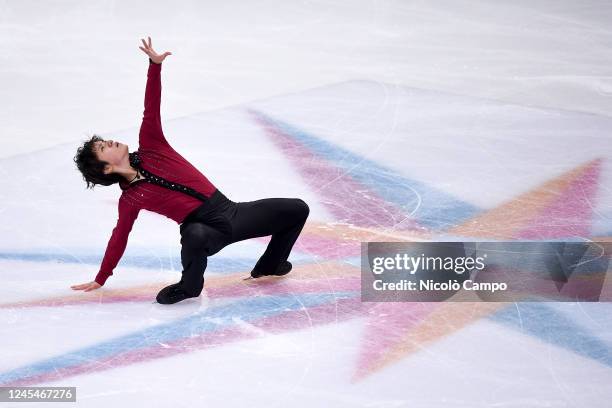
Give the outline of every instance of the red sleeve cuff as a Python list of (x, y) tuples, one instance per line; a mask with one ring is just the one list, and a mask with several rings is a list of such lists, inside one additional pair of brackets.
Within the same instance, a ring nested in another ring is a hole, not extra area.
[(108, 278), (109, 277), (112, 275), (112, 272), (109, 274), (104, 273), (100, 271), (96, 276), (95, 281), (96, 282), (102, 286), (103, 286)]

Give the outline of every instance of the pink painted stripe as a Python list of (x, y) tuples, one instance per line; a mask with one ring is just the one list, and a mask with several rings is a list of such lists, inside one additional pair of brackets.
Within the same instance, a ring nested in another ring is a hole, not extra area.
[(599, 179), (601, 159), (598, 159), (584, 171), (582, 175), (575, 180), (549, 205), (541, 210), (540, 214), (530, 222), (529, 226), (516, 234), (516, 238), (531, 239), (539, 239), (573, 237), (587, 237), (591, 235), (592, 215)]
[[(248, 296), (258, 293), (274, 294), (316, 292), (325, 292), (359, 290), (359, 269), (355, 267), (355, 277), (343, 275), (338, 276), (332, 271), (322, 271), (320, 275), (315, 275), (312, 279), (302, 278), (298, 279), (292, 278), (270, 279), (257, 281), (252, 284), (246, 283), (239, 278), (248, 275), (240, 273), (235, 275), (236, 281), (230, 284), (215, 282), (205, 286), (206, 296), (211, 298)], [(61, 307), (71, 305), (96, 304), (108, 304), (124, 302), (152, 302), (159, 288), (149, 289), (135, 289), (136, 293), (130, 293), (110, 295), (106, 294), (89, 298), (75, 297), (69, 296), (23, 302), (17, 302), (0, 305), (0, 309), (5, 308), (50, 307)]]
[[(3, 386), (24, 386), (65, 379), (74, 376), (117, 368), (155, 359), (168, 357), (248, 339), (257, 337), (253, 332), (245, 331), (238, 327), (232, 327), (217, 331), (204, 333), (198, 336), (182, 339), (162, 345), (134, 350), (84, 364), (78, 366), (58, 369), (51, 372), (7, 383)], [(352, 299), (338, 299), (336, 302), (303, 310), (292, 311), (260, 319), (249, 323), (258, 328), (275, 334), (300, 329), (306, 329), (310, 327), (347, 320), (360, 315), (367, 311), (369, 306), (361, 303), (357, 297)]]
[[(324, 259), (339, 259), (351, 256), (358, 256), (360, 253), (360, 241), (345, 240), (339, 235), (337, 239), (330, 238), (319, 236), (313, 234), (303, 233), (296, 242), (294, 248), (304, 253), (316, 255)], [(255, 238), (266, 245), (269, 241), (270, 237)]]
[(95, 304), (105, 304), (125, 302), (150, 302), (154, 300), (154, 294), (158, 292), (151, 291), (146, 293), (109, 295), (98, 296), (89, 298), (76, 298), (72, 296), (57, 297), (30, 301), (16, 302), (1, 304), (0, 309), (15, 308), (38, 307), (60, 307), (72, 305)]
[(366, 323), (360, 354), (354, 378), (360, 378), (368, 374), (380, 361), (384, 360), (389, 351), (406, 341), (406, 336), (415, 326), (421, 322), (434, 310), (443, 303), (390, 302), (388, 303), (377, 303), (369, 312), (369, 318)]
[(232, 285), (211, 287), (207, 289), (207, 295), (212, 298), (231, 297), (248, 297), (256, 295), (273, 295), (297, 293), (329, 293), (345, 291), (359, 291), (361, 286), (361, 281), (359, 276), (353, 277), (328, 278), (323, 276), (314, 280), (304, 280), (276, 279), (251, 285)]
[[(87, 363), (76, 366), (55, 369), (51, 372), (13, 381), (2, 385), (4, 386), (25, 386), (48, 382), (61, 380), (80, 375), (99, 372), (131, 365), (140, 362), (148, 361), (160, 358), (168, 357), (192, 351), (189, 347), (190, 342), (194, 342), (194, 339), (184, 339), (182, 344), (176, 342), (172, 344), (168, 343), (168, 347), (161, 346), (138, 349), (129, 352), (117, 354), (103, 359), (91, 361)], [(248, 333), (245, 333), (236, 327), (226, 329), (206, 334), (198, 337), (202, 343), (199, 348), (211, 347), (251, 337), (254, 337)]]
[(413, 230), (418, 226), (414, 220), (408, 220), (403, 211), (394, 204), (388, 202), (366, 186), (352, 178), (345, 170), (332, 165), (326, 160), (317, 156), (303, 144), (297, 141), (277, 127), (270, 121), (253, 111), (249, 111), (255, 120), (265, 131), (276, 145), (292, 162), (307, 184), (315, 191), (323, 197), (322, 204), (340, 221), (366, 227), (373, 227), (392, 228), (396, 230)]

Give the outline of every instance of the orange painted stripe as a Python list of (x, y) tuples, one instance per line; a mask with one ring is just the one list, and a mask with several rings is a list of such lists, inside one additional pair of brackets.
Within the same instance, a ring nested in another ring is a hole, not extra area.
[(457, 303), (445, 303), (433, 311), (422, 321), (406, 334), (406, 336), (387, 352), (381, 355), (377, 360), (371, 361), (366, 368), (355, 373), (351, 382), (358, 381), (412, 353), (422, 350), (430, 344), (463, 328), (471, 323), (500, 309), (512, 303), (502, 302), (461, 302)]
[(495, 239), (510, 239), (520, 230), (524, 228), (534, 218), (538, 215), (540, 211), (556, 199), (576, 180), (584, 175), (590, 168), (599, 164), (600, 159), (595, 159), (541, 185), (505, 203), (450, 230), (450, 234), (474, 237), (483, 237)]

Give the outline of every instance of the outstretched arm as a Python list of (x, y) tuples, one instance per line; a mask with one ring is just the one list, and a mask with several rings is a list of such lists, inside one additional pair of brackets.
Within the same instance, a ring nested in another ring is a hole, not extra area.
[(138, 215), (140, 209), (132, 206), (120, 197), (118, 208), (118, 220), (116, 225), (112, 232), (100, 269), (93, 282), (70, 286), (74, 290), (82, 290), (87, 291), (94, 290), (101, 287), (112, 274), (113, 276), (113, 271), (123, 254), (126, 248), (129, 234)]
[(148, 37), (148, 43), (141, 39), (144, 46), (138, 47), (149, 56), (149, 64), (145, 94), (143, 118), (139, 134), (139, 144), (142, 148), (146, 148), (155, 150), (161, 147), (169, 145), (162, 131), (160, 112), (161, 94), (161, 63), (172, 52), (166, 52), (158, 55), (152, 47), (151, 37)]

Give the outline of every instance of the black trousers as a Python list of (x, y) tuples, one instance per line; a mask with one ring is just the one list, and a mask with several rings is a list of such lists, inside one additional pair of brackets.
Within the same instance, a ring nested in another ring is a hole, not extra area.
[(232, 243), (252, 238), (272, 235), (272, 237), (266, 249), (253, 268), (260, 272), (273, 271), (288, 259), (290, 252), (302, 229), (309, 214), (309, 206), (300, 198), (269, 198), (246, 202), (233, 202), (217, 189), (211, 197), (187, 216), (180, 226), (181, 240), (181, 259), (183, 268), (180, 286), (192, 296), (199, 296), (204, 286), (204, 272), (207, 266), (207, 258)]

